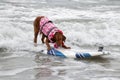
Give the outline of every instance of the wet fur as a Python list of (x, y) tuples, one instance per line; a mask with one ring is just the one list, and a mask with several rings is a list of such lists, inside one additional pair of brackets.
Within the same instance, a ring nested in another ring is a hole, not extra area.
[[(44, 42), (45, 37), (47, 39), (46, 42), (47, 47), (50, 47), (48, 43), (50, 42), (46, 36), (45, 36), (43, 32), (39, 32), (42, 31), (40, 29), (40, 22), (41, 18), (45, 17), (43, 16), (39, 16), (35, 18), (37, 19), (34, 20), (34, 43), (37, 43), (37, 38), (39, 33), (42, 35), (42, 36), (41, 40), (43, 44)], [(63, 36), (62, 41), (65, 42), (66, 38), (64, 35), (59, 33), (60, 32), (56, 32), (53, 38), (52, 39), (52, 40), (55, 44), (56, 40), (59, 40), (55, 38), (57, 37), (55, 36), (58, 36), (58, 38), (61, 34), (62, 36), (62, 38)], [(61, 45), (65, 48), (68, 48), (64, 45)]]

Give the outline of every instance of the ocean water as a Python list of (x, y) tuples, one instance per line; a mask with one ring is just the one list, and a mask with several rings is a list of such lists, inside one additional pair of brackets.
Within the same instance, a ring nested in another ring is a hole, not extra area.
[[(120, 42), (120, 0), (0, 0), (0, 80), (119, 80), (120, 78)], [(102, 44), (106, 50), (111, 52), (111, 54), (106, 56), (99, 57), (88, 59), (79, 60), (66, 58), (67, 59), (40, 54), (40, 50), (42, 49), (46, 49), (46, 45), (42, 44), (40, 40), (41, 36), (38, 36), (38, 46), (34, 48), (33, 39), (34, 35), (33, 30), (33, 22), (36, 17), (42, 15), (46, 16), (51, 20), (52, 20), (57, 27), (62, 30), (67, 38), (66, 43), (68, 45), (73, 48), (81, 50), (88, 50), (97, 51), (97, 47)]]

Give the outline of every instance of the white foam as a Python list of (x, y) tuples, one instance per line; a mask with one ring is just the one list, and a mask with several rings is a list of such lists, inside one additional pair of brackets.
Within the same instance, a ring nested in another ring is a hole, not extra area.
[(91, 80), (119, 80), (119, 78), (107, 77), (103, 77), (105, 78), (94, 78)]
[[(41, 15), (47, 16), (49, 18), (54, 21), (59, 20), (69, 20), (67, 21), (74, 19), (73, 21), (77, 19), (79, 21), (79, 20), (84, 22), (66, 22), (65, 21), (58, 24), (56, 24), (65, 34), (70, 44), (73, 43), (79, 44), (82, 45), (93, 45), (97, 43), (103, 44), (106, 45), (120, 45), (120, 35), (119, 31), (120, 29), (120, 25), (119, 21), (120, 19), (119, 15), (120, 16), (119, 12), (112, 11), (102, 12), (93, 11), (95, 10), (92, 8), (88, 10), (79, 10), (63, 8), (58, 7), (53, 9), (54, 8), (44, 8), (38, 9), (30, 8), (28, 9), (24, 7), (17, 7), (10, 5), (5, 5), (5, 10), (2, 10), (0, 13), (1, 14), (4, 16), (8, 16), (8, 17), (2, 17), (0, 20), (2, 21), (0, 24), (3, 25), (4, 25), (4, 27), (0, 26), (1, 27), (0, 32), (0, 47), (4, 47), (2, 46), (8, 47), (25, 46), (26, 44), (26, 47), (31, 46), (33, 45), (29, 45), (29, 41), (33, 41), (33, 34), (34, 36), (33, 29), (33, 24), (31, 23), (29, 24), (25, 23), (25, 21), (29, 21), (33, 22), (36, 16)], [(18, 18), (8, 18), (11, 16), (13, 16), (13, 14), (18, 16)], [(8, 11), (7, 7), (11, 7), (10, 8)], [(88, 20), (89, 22), (84, 21), (84, 20)], [(7, 23), (5, 24), (3, 23), (7, 21)], [(16, 22), (12, 22), (12, 20), (14, 21)], [(25, 15), (26, 16), (21, 16), (23, 15)], [(38, 43), (41, 41), (37, 40), (39, 41)], [(20, 15), (21, 17), (19, 18)], [(18, 20), (19, 22), (16, 21)], [(4, 14), (5, 12), (5, 15)], [(31, 16), (28, 16), (29, 15)], [(94, 21), (91, 21), (92, 20)]]
[[(6, 59), (19, 57), (25, 56), (25, 55), (30, 53), (27, 52), (12, 52), (13, 53), (9, 56), (1, 57), (1, 59)], [(5, 53), (3, 54), (9, 53), (11, 52), (3, 52)]]
[(37, 68), (35, 67), (31, 67), (27, 68), (21, 68), (9, 70), (0, 71), (0, 76), (12, 76), (25, 71), (30, 69)]
[(86, 1), (82, 0), (72, 0), (72, 1), (85, 3), (98, 3), (100, 1), (92, 0), (84, 0)]

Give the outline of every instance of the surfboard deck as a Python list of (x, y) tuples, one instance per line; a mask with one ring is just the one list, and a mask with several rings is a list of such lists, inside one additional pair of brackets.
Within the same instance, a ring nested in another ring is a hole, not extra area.
[(84, 58), (88, 58), (98, 56), (107, 55), (111, 53), (107, 51), (101, 51), (91, 52), (87, 51), (89, 52), (85, 51), (81, 51), (74, 49), (58, 49), (52, 48), (52, 49), (48, 51), (46, 50), (41, 50), (40, 53), (46, 54), (54, 56), (57, 56), (65, 58), (79, 58), (83, 59)]

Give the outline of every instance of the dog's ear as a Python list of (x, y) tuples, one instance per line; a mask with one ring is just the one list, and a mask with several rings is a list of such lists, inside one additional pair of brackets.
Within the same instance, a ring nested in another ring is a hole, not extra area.
[(66, 38), (63, 34), (63, 40), (65, 43)]

